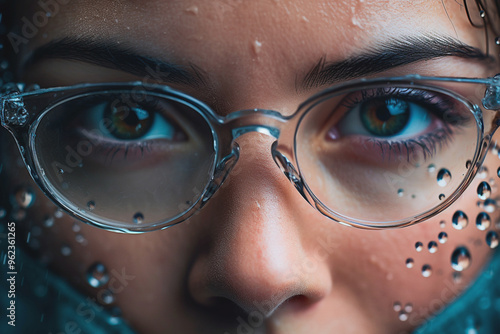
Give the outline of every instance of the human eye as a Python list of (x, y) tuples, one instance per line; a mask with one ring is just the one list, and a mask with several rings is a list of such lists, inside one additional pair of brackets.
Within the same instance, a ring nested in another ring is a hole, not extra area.
[(365, 90), (348, 94), (340, 103), (342, 117), (328, 132), (327, 138), (336, 140), (344, 138), (357, 139), (356, 143), (369, 147), (373, 151), (374, 147), (378, 147), (378, 152), (388, 159), (398, 158), (419, 152), (424, 158), (431, 157), (453, 140), (454, 133), (466, 125), (471, 119), (456, 111), (456, 101), (452, 98), (439, 93), (422, 89), (410, 88), (398, 88), (384, 87)]

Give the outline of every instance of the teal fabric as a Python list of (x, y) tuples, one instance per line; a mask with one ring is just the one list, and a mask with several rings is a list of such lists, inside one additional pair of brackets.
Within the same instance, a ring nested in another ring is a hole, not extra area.
[[(16, 324), (15, 328), (8, 325), (6, 317), (0, 320), (0, 333), (9, 333), (96, 334), (112, 333), (129, 334), (134, 333), (121, 318), (113, 316), (101, 307), (95, 304), (87, 297), (77, 292), (63, 280), (45, 268), (18, 249), (17, 258), (18, 268), (16, 294)], [(496, 334), (500, 332), (500, 253), (497, 251), (488, 266), (472, 286), (454, 302), (413, 333), (415, 334)], [(0, 284), (0, 306), (3, 311), (8, 307), (7, 291), (8, 287), (6, 277), (2, 277)], [(6, 272), (5, 251), (1, 258), (3, 265), (2, 271), (4, 276)]]

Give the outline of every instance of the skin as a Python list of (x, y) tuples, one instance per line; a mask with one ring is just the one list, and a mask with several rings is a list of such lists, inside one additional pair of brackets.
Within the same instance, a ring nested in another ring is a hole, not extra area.
[[(423, 223), (402, 229), (371, 231), (342, 226), (324, 217), (306, 202), (277, 168), (269, 152), (273, 139), (262, 134), (250, 133), (238, 139), (242, 153), (237, 169), (201, 212), (188, 221), (165, 230), (138, 235), (117, 234), (80, 223), (65, 215), (50, 228), (41, 227), (40, 246), (33, 252), (81, 291), (97, 298), (99, 290), (85, 285), (85, 271), (93, 262), (100, 261), (111, 271), (124, 271), (132, 278), (115, 293), (116, 304), (131, 327), (141, 333), (239, 333), (242, 319), (253, 326), (254, 333), (407, 333), (452, 300), (476, 277), (488, 260), (492, 252), (484, 242), (485, 232), (474, 228), (475, 217), (481, 210), (476, 206), (478, 177), (452, 207)], [(305, 74), (323, 56), (330, 61), (339, 61), (394, 36), (440, 33), (485, 50), (483, 30), (471, 28), (462, 7), (456, 1), (329, 1), (168, 1), (162, 0), (138, 1), (128, 0), (103, 2), (86, 0), (69, 2), (27, 46), (27, 51), (62, 37), (80, 35), (114, 41), (147, 55), (184, 64), (194, 64), (210, 78), (204, 89), (181, 85), (172, 86), (207, 103), (222, 116), (240, 109), (265, 108), (291, 114), (299, 103), (324, 87), (304, 92), (295, 90), (296, 78)], [(25, 80), (47, 86), (67, 85), (83, 82), (109, 82), (141, 79), (128, 74), (81, 62), (52, 59), (37, 64), (22, 74)], [(497, 74), (498, 64), (447, 57), (403, 66), (380, 74), (385, 76), (415, 73), (427, 75), (481, 77)], [(453, 281), (450, 255), (457, 245), (466, 245), (474, 258), (470, 267), (462, 273), (460, 282)], [(28, 221), (41, 226), (44, 215), (54, 215), (55, 207), (38, 191), (37, 201), (28, 211)], [(9, 158), (5, 169), (10, 178), (10, 192), (20, 185), (32, 184), (27, 173), (15, 169), (15, 159)], [(448, 232), (448, 242), (440, 245), (437, 253), (415, 252), (415, 242), (436, 241), (440, 231)], [(451, 226), (451, 217), (458, 208), (467, 213), (470, 222), (466, 230), (458, 231)], [(414, 305), (407, 321), (400, 321), (393, 308), (394, 302)], [(423, 264), (431, 264), (434, 273), (426, 279), (419, 273)], [(488, 171), (497, 171), (497, 157), (488, 157)], [(74, 223), (87, 242), (75, 242)], [(66, 244), (73, 250), (69, 256), (61, 255), (60, 248)], [(409, 270), (404, 264), (408, 257), (414, 258), (415, 266)], [(13, 147), (10, 157), (17, 156)]]

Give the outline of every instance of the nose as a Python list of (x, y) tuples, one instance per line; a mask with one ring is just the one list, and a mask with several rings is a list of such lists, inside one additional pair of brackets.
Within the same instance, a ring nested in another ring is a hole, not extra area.
[[(201, 305), (212, 308), (219, 306), (238, 308), (248, 313), (255, 311), (259, 312), (265, 317), (269, 317), (280, 308), (310, 305), (320, 300), (328, 294), (331, 282), (330, 272), (324, 258), (320, 259), (311, 255), (313, 238), (308, 234), (311, 216), (319, 216), (300, 195), (276, 166), (269, 152), (272, 139), (261, 134), (246, 134), (238, 139), (241, 150), (241, 156), (225, 183), (196, 218), (203, 220), (204, 232), (203, 241), (204, 247), (199, 247), (189, 274), (189, 291), (194, 300)], [(313, 261), (314, 271), (306, 270), (304, 264)]]

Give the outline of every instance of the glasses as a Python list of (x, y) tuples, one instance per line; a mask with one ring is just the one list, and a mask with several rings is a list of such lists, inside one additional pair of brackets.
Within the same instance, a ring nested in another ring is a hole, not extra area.
[[(496, 110), (500, 110), (500, 77), (481, 79), (412, 76), (357, 80), (329, 88), (303, 102), (292, 115), (287, 116), (275, 111), (258, 109), (237, 111), (225, 116), (218, 115), (204, 103), (166, 86), (134, 83), (90, 84), (59, 88), (11, 91), (1, 97), (1, 123), (15, 138), (30, 174), (46, 195), (60, 207), (82, 221), (105, 229), (128, 233), (138, 233), (165, 228), (185, 220), (201, 209), (221, 186), (239, 158), (238, 137), (250, 132), (259, 132), (276, 138), (269, 150), (275, 162), (305, 200), (327, 217), (339, 223), (365, 228), (402, 227), (420, 222), (442, 211), (453, 203), (471, 182), (484, 158), (492, 135), (500, 123)], [(482, 184), (480, 197), (488, 198), (489, 184)]]

